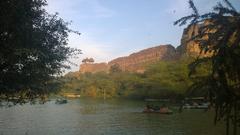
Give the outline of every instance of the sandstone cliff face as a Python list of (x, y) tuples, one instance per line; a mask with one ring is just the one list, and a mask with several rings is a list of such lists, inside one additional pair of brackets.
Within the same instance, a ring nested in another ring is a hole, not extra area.
[(194, 41), (188, 41), (191, 39), (198, 34), (199, 34), (200, 27), (204, 26), (205, 24), (210, 22), (205, 22), (202, 24), (196, 25), (192, 25), (185, 29), (184, 28), (183, 34), (181, 40), (181, 45), (176, 48), (176, 49), (171, 45), (161, 45), (154, 47), (146, 49), (140, 51), (124, 57), (120, 57), (111, 61), (107, 63), (86, 64), (82, 64), (80, 67), (80, 72), (83, 73), (87, 72), (91, 72), (93, 73), (102, 71), (105, 72), (109, 72), (110, 67), (115, 64), (119, 65), (119, 66), (122, 71), (126, 71), (143, 73), (145, 70), (146, 65), (149, 64), (162, 60), (166, 61), (167, 60), (175, 60), (183, 55), (193, 56), (194, 57), (199, 56), (199, 54), (202, 56), (208, 56), (211, 54), (200, 54), (200, 48), (198, 43)]
[[(192, 38), (200, 33), (200, 28), (204, 26), (209, 23), (210, 23), (209, 21), (205, 21), (204, 23), (196, 25), (191, 25), (188, 27), (184, 29), (181, 40), (181, 45), (176, 48), (177, 52), (182, 55), (185, 54), (189, 56), (201, 56), (203, 57), (211, 55), (210, 53), (201, 53), (200, 47), (198, 42), (194, 41), (190, 41)], [(206, 38), (208, 37), (203, 37)]]
[(199, 33), (199, 25), (193, 25), (189, 26), (190, 27), (184, 29), (183, 34), (181, 40), (181, 45), (177, 47), (177, 51), (181, 54), (186, 54), (192, 56), (196, 55), (200, 53), (200, 49), (198, 44), (196, 42), (192, 41), (189, 42), (190, 38), (191, 39)]
[(107, 63), (84, 63), (86, 64), (82, 64), (81, 63), (79, 72), (81, 73), (92, 72), (90, 73), (103, 72), (107, 72), (109, 71), (109, 67)]
[(113, 60), (108, 63), (109, 66), (116, 64), (117, 64), (120, 66), (121, 70), (126, 71), (144, 72), (144, 64), (152, 63), (157, 61), (160, 60), (172, 60), (176, 58), (176, 52), (175, 48), (171, 45), (162, 45), (158, 46), (146, 49), (143, 50), (125, 57), (121, 57)]
[(171, 45), (160, 45), (158, 46), (142, 50), (138, 52), (132, 54), (128, 56), (118, 58), (111, 61), (107, 64), (108, 63), (88, 63), (82, 64), (81, 63), (79, 72), (81, 73), (92, 72), (90, 73), (103, 72), (109, 72), (109, 70), (111, 66), (116, 64), (119, 65), (119, 66), (122, 71), (126, 71), (143, 73), (145, 70), (145, 68), (146, 64), (153, 63), (160, 60), (173, 60), (177, 58), (176, 52), (175, 48)]

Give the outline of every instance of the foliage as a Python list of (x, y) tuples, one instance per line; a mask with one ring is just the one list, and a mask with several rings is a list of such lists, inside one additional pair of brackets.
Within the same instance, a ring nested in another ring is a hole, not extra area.
[(73, 55), (80, 53), (80, 51), (76, 49), (70, 48), (67, 45), (68, 37), (68, 33), (71, 32), (79, 33), (68, 28), (69, 23), (66, 22), (57, 16), (59, 14), (49, 15), (44, 8), (47, 4), (45, 0), (2, 0), (0, 3), (0, 91), (0, 96), (7, 99), (15, 97), (20, 93), (27, 93), (24, 98), (28, 98), (33, 99), (49, 92), (48, 87), (49, 82), (59, 74), (62, 72), (62, 68), (68, 68), (65, 62)]
[(92, 58), (86, 58), (81, 61), (84, 63), (94, 63), (94, 59)]
[(72, 92), (80, 94), (83, 96), (96, 97), (100, 97), (104, 96), (104, 92), (107, 92), (105, 93), (107, 97), (112, 97), (116, 95), (115, 92), (115, 85), (113, 81), (111, 79), (109, 75), (103, 72), (98, 72), (100, 73), (93, 74), (89, 73), (81, 74), (78, 76), (70, 76), (62, 78), (63, 81), (64, 79), (64, 84), (62, 87), (62, 92)]
[(89, 73), (81, 74), (77, 76), (74, 75), (70, 76), (68, 75), (62, 78), (66, 80), (62, 88), (63, 92), (75, 92), (83, 96), (100, 97), (104, 97), (104, 89), (105, 91), (105, 96), (109, 98), (111, 97), (115, 97), (134, 98), (138, 99), (151, 98), (170, 98), (175, 99), (181, 97), (192, 83), (188, 76), (188, 70), (187, 65), (193, 60), (190, 58), (183, 58), (176, 61), (161, 61), (154, 64), (148, 65), (145, 72), (141, 74), (121, 71), (114, 69), (119, 69), (114, 67), (110, 73), (99, 72), (94, 74)]
[(200, 57), (188, 66), (191, 68), (190, 76), (194, 75), (200, 64), (210, 63), (211, 66), (209, 75), (202, 76), (198, 78), (195, 84), (194, 88), (198, 87), (202, 88), (207, 89), (209, 96), (211, 100), (216, 106), (216, 121), (226, 117), (227, 129), (227, 134), (229, 134), (229, 130), (230, 120), (231, 119), (233, 123), (233, 134), (236, 135), (237, 133), (237, 123), (240, 123), (240, 118), (236, 118), (240, 115), (240, 109), (239, 105), (240, 97), (240, 90), (239, 92), (240, 84), (240, 30), (240, 14), (233, 6), (228, 0), (224, 0), (225, 5), (218, 3), (213, 9), (213, 11), (202, 15), (199, 14), (192, 0), (189, 1), (190, 6), (193, 10), (193, 14), (189, 16), (184, 17), (175, 22), (175, 24), (184, 25), (189, 20), (191, 20), (190, 25), (199, 25), (204, 24), (200, 29), (199, 34), (191, 39), (197, 42), (200, 46), (202, 52), (212, 54), (208, 57)]
[(120, 68), (119, 64), (115, 64), (111, 66), (110, 69), (110, 73), (114, 73), (121, 72), (121, 68)]

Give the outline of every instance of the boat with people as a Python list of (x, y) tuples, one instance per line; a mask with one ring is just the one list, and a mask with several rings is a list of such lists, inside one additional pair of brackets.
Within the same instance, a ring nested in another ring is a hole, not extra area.
[(146, 106), (143, 111), (143, 113), (151, 113), (166, 114), (171, 114), (174, 112), (168, 108), (169, 107), (162, 105), (164, 106), (158, 107), (159, 106), (146, 105)]
[(67, 103), (67, 99), (59, 98), (57, 100), (56, 98), (55, 104), (66, 104)]
[(181, 109), (208, 109), (210, 107), (210, 103), (206, 101), (206, 99), (202, 97), (196, 97), (194, 98), (185, 98), (185, 100), (183, 102), (181, 107), (183, 108)]

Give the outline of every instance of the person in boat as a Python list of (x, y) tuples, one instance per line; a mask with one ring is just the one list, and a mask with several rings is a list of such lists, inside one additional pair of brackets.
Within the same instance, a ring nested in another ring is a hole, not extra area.
[(169, 112), (169, 108), (164, 104), (160, 107), (159, 113), (160, 112), (164, 113)]
[(154, 110), (152, 105), (147, 104), (145, 108), (144, 107), (144, 112), (154, 112)]
[(179, 108), (179, 112), (182, 112), (183, 108), (183, 106), (186, 104), (184, 99), (183, 101), (182, 99), (181, 104)]
[(192, 102), (192, 105), (196, 107), (200, 105), (196, 102)]

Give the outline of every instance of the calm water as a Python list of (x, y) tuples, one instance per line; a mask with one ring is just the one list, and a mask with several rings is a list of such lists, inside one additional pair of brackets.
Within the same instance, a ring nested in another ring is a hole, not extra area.
[(224, 128), (220, 123), (216, 126), (213, 125), (213, 113), (209, 112), (204, 113), (203, 110), (188, 110), (179, 114), (176, 109), (174, 115), (148, 114), (141, 113), (145, 103), (137, 101), (115, 100), (102, 101), (102, 100), (81, 99), (79, 100), (72, 100), (67, 104), (61, 105), (57, 105), (53, 102), (49, 102), (43, 105), (30, 105), (16, 106), (8, 108), (0, 108), (0, 135), (224, 135)]

